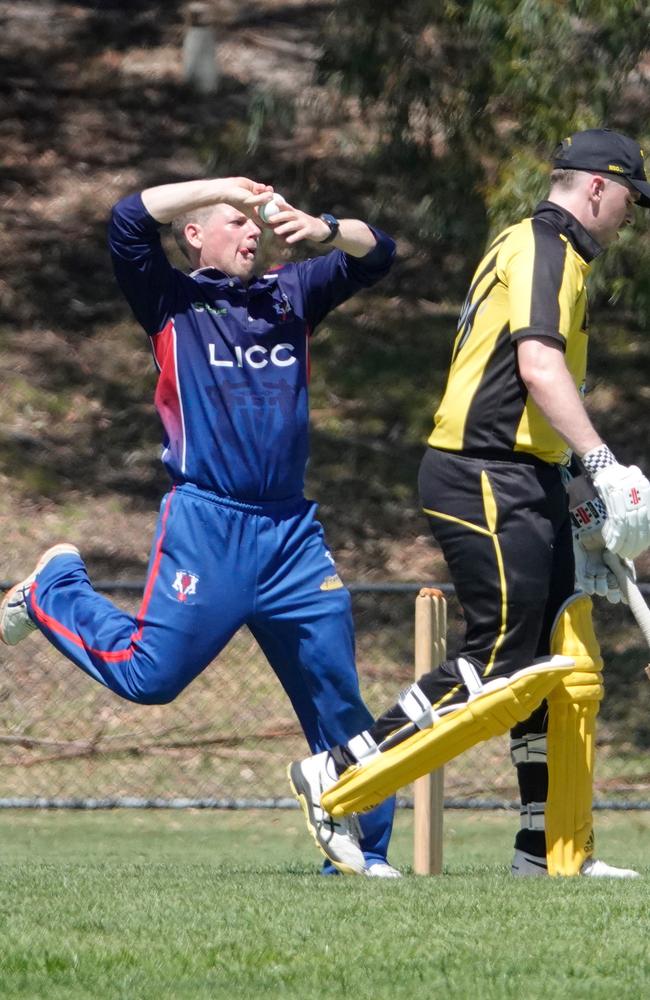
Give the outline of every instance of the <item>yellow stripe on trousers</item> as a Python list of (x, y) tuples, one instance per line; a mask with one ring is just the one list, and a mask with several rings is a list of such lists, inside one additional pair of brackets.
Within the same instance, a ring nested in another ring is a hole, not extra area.
[[(487, 474), (484, 469), (481, 473), (481, 483), (484, 511), (487, 525), (487, 529), (458, 517), (433, 510), (423, 508), (424, 513), (433, 517), (459, 524), (475, 532), (490, 537), (493, 543), (500, 584), (501, 602), (501, 621), (498, 635), (493, 646), (490, 657), (482, 676), (487, 677), (493, 669), (498, 651), (504, 640), (507, 628), (507, 586), (502, 552), (497, 532), (498, 514), (496, 500)], [(448, 699), (455, 692), (450, 692), (439, 704)]]

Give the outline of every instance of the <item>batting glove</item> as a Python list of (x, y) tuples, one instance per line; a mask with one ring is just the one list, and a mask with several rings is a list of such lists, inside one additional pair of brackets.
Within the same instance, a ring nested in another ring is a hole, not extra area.
[[(601, 548), (591, 550), (585, 548), (581, 542), (574, 537), (574, 548), (576, 587), (586, 594), (604, 597), (612, 604), (627, 603), (626, 599), (621, 591), (615, 576), (603, 561), (604, 546), (601, 539)], [(632, 560), (621, 560), (628, 568), (633, 580), (637, 580)]]
[(637, 466), (624, 467), (616, 463), (608, 466), (594, 476), (593, 482), (606, 508), (607, 518), (602, 528), (604, 546), (624, 559), (634, 559), (650, 546), (650, 483)]
[(636, 466), (626, 467), (618, 464), (608, 445), (603, 444), (582, 455), (581, 461), (605, 505), (607, 519), (602, 528), (603, 540), (606, 548), (623, 558), (633, 559), (650, 546), (650, 483)]
[[(592, 485), (582, 476), (570, 483), (568, 488), (572, 526), (575, 566), (576, 586), (586, 594), (604, 597), (613, 605), (625, 600), (615, 576), (603, 561), (604, 544), (602, 531), (607, 519), (605, 506)], [(634, 575), (634, 566), (626, 562)]]

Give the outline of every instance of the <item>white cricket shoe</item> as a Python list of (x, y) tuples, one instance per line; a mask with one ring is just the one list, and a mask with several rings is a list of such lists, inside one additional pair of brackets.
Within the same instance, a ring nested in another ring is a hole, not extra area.
[(402, 878), (402, 873), (398, 870), (386, 862), (375, 861), (366, 866), (364, 870), (364, 875), (371, 877), (394, 879)]
[(631, 869), (617, 867), (609, 865), (602, 861), (590, 857), (585, 860), (580, 870), (580, 875), (595, 878), (615, 878), (619, 879), (628, 878), (636, 878), (640, 877), (639, 872)]
[[(593, 858), (587, 858), (581, 867), (579, 875), (594, 878), (639, 878), (639, 873), (631, 869), (619, 868)], [(531, 855), (521, 850), (516, 849), (511, 867), (511, 873), (515, 876), (548, 876), (546, 859)]]
[(327, 750), (316, 755), (290, 765), (287, 772), (293, 793), (298, 800), (304, 813), (308, 828), (318, 847), (337, 869), (344, 874), (365, 874), (365, 859), (359, 843), (360, 829), (355, 815), (336, 819), (324, 810), (320, 803), (322, 793), (336, 783), (338, 778), (332, 757)]
[(26, 597), (37, 576), (48, 563), (54, 558), (61, 555), (70, 554), (79, 555), (78, 549), (70, 544), (63, 543), (54, 546), (47, 550), (40, 558), (36, 566), (30, 575), (10, 589), (6, 594), (0, 605), (0, 639), (7, 645), (16, 645), (37, 628), (36, 624), (30, 618), (27, 610)]

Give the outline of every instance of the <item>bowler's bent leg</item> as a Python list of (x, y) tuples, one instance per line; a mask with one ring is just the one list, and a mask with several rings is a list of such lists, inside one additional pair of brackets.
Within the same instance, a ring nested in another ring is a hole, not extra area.
[(238, 555), (243, 549), (240, 511), (223, 511), (196, 494), (185, 495), (181, 489), (172, 491), (162, 502), (142, 603), (135, 617), (125, 612), (94, 590), (80, 556), (68, 553), (50, 561), (38, 575), (28, 597), (28, 611), (32, 620), (57, 649), (94, 679), (124, 699), (147, 705), (171, 702), (223, 648), (250, 611), (251, 591), (244, 568), (236, 573)]

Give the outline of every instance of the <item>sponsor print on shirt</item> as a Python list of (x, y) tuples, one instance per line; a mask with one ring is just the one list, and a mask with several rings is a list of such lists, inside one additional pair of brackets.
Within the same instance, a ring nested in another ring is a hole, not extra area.
[[(206, 395), (219, 415), (219, 434), (222, 447), (228, 446), (239, 449), (243, 440), (267, 453), (270, 441), (290, 440), (292, 447), (294, 429), (296, 425), (300, 387), (293, 384), (284, 378), (274, 380), (261, 377), (252, 386), (248, 381), (225, 382), (218, 386), (205, 386)], [(228, 414), (228, 418), (222, 418), (221, 414)], [(288, 431), (290, 439), (285, 437)]]
[(234, 358), (221, 358), (217, 356), (218, 345), (214, 343), (208, 343), (209, 365), (220, 368), (247, 367), (255, 369), (265, 368), (269, 365), (280, 368), (285, 368), (294, 365), (298, 360), (294, 354), (295, 346), (290, 343), (278, 343), (270, 349), (260, 344), (254, 344), (245, 349), (239, 345), (234, 346)]
[[(320, 586), (320, 591), (328, 591), (338, 589), (342, 589), (344, 585), (337, 572), (335, 572), (331, 575), (326, 575), (323, 580)], [(335, 561), (329, 549), (324, 552), (326, 558), (331, 564), (335, 570)]]

